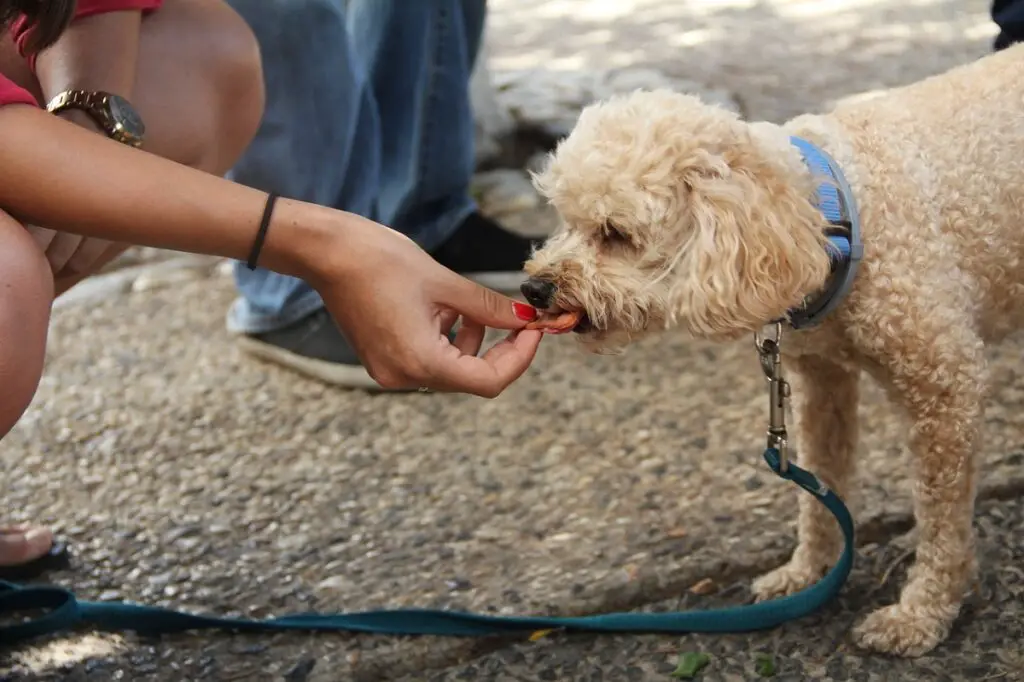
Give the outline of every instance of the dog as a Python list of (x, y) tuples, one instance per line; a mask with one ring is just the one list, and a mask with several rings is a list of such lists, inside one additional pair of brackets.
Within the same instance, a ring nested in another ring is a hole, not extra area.
[[(1024, 323), (1024, 44), (865, 100), (842, 102), (824, 114), (804, 114), (781, 124), (748, 121), (685, 93), (645, 90), (590, 104), (533, 178), (534, 186), (559, 214), (560, 225), (526, 262), (522, 292), (532, 304), (551, 313), (580, 312), (579, 340), (591, 352), (618, 352), (637, 339), (665, 330), (679, 330), (693, 337), (723, 341), (754, 334), (820, 292), (833, 272), (825, 219), (816, 199), (819, 183), (791, 138), (809, 141), (830, 156), (849, 184), (859, 215), (863, 253), (851, 286), (835, 310), (813, 327), (788, 331), (780, 353), (793, 378), (799, 462), (843, 497), (850, 489), (858, 440), (857, 407), (861, 374), (875, 378), (911, 421), (910, 449), (915, 467), (916, 557), (898, 601), (871, 613), (853, 629), (855, 643), (869, 650), (913, 657), (930, 651), (946, 638), (977, 573), (973, 520), (977, 464), (987, 386), (985, 350)], [(788, 563), (752, 583), (757, 599), (791, 594), (817, 581), (838, 557), (842, 538), (827, 510), (803, 493), (800, 497), (797, 547)]]

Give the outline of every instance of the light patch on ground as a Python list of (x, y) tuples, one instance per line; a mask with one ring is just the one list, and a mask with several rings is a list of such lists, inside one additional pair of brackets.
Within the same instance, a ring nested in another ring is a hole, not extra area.
[[(87, 660), (112, 658), (126, 651), (128, 647), (124, 639), (116, 635), (100, 635), (88, 634), (77, 637), (56, 640), (32, 647), (13, 655), (15, 668), (32, 675), (41, 675), (72, 666)], [(0, 669), (0, 677), (12, 674), (13, 670)]]

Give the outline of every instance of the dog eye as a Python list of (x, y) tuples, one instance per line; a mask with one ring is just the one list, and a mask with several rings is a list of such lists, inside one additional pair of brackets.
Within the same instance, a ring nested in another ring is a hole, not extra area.
[(615, 244), (632, 245), (632, 241), (621, 228), (611, 221), (606, 221), (603, 226), (602, 231), (602, 235), (605, 241), (611, 243)]

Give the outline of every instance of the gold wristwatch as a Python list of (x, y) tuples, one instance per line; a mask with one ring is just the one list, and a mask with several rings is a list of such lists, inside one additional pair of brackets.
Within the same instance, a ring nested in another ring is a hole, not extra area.
[(49, 101), (46, 107), (48, 112), (55, 114), (68, 109), (80, 109), (93, 118), (103, 131), (114, 140), (136, 148), (141, 147), (145, 133), (145, 127), (141, 118), (129, 102), (119, 95), (100, 91), (89, 91), (71, 89), (61, 92)]

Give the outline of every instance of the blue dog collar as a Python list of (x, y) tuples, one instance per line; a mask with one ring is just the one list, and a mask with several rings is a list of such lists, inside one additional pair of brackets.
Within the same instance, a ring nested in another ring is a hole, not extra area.
[(860, 262), (863, 256), (863, 246), (860, 234), (860, 221), (853, 193), (841, 170), (832, 158), (823, 150), (809, 141), (793, 136), (790, 142), (800, 150), (805, 163), (814, 176), (826, 178), (817, 187), (817, 205), (831, 226), (826, 231), (830, 246), (830, 255), (832, 259), (832, 272), (824, 288), (814, 295), (807, 297), (801, 306), (788, 311), (787, 320), (793, 329), (802, 329), (816, 326), (830, 313), (836, 309), (851, 289)]

